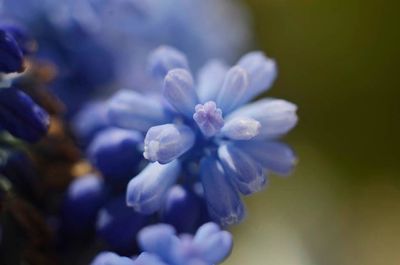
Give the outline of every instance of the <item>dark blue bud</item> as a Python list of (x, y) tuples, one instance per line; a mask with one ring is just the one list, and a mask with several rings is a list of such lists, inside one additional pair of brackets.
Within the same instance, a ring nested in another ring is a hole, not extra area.
[(96, 227), (97, 235), (103, 239), (113, 250), (118, 252), (121, 254), (132, 254), (135, 249), (137, 232), (149, 223), (149, 217), (137, 213), (126, 205), (125, 196), (120, 197), (116, 198), (106, 204), (100, 211), (98, 215)]
[(62, 228), (64, 233), (68, 236), (79, 236), (89, 232), (93, 231), (98, 211), (105, 201), (106, 195), (102, 179), (94, 175), (86, 175), (74, 180), (69, 186), (62, 205)]
[(0, 28), (6, 31), (13, 36), (13, 37), (20, 48), (23, 54), (25, 55), (33, 53), (36, 49), (36, 45), (35, 41), (32, 36), (27, 30), (19, 25), (10, 24), (6, 24), (1, 26), (0, 27)]
[(88, 149), (88, 156), (93, 165), (103, 174), (107, 182), (116, 183), (116, 182), (120, 183), (125, 180), (128, 181), (136, 174), (137, 167), (142, 156), (138, 149), (139, 145), (143, 140), (141, 134), (132, 130), (128, 130), (116, 128), (110, 128), (100, 132), (93, 140)]
[(0, 89), (0, 128), (6, 130), (14, 136), (30, 142), (35, 142), (37, 141), (46, 134), (50, 123), (49, 115), (28, 96), (23, 92), (15, 88), (10, 88)]
[(201, 198), (188, 188), (177, 185), (171, 188), (168, 192), (162, 212), (161, 219), (162, 222), (172, 225), (180, 233), (194, 233), (200, 224), (203, 207), (205, 207), (205, 203), (201, 199)]
[(0, 28), (0, 73), (4, 73), (23, 72), (23, 53), (17, 42), (12, 35), (5, 30)]
[(90, 102), (83, 107), (74, 117), (72, 120), (72, 128), (74, 133), (78, 140), (81, 145), (86, 146), (91, 142), (96, 134), (102, 130), (110, 126), (107, 111), (106, 104), (102, 102)]

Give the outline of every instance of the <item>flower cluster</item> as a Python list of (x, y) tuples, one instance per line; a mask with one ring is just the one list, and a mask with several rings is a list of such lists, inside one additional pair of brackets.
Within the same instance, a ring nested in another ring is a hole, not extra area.
[(93, 259), (92, 265), (213, 265), (221, 263), (230, 253), (233, 243), (231, 234), (223, 230), (242, 221), (246, 214), (242, 197), (262, 190), (267, 185), (270, 172), (285, 176), (291, 173), (297, 159), (291, 148), (278, 140), (297, 124), (296, 105), (285, 100), (272, 98), (256, 99), (271, 88), (277, 76), (276, 62), (259, 51), (247, 53), (231, 66), (232, 61), (247, 44), (250, 35), (247, 22), (247, 12), (238, 1), (222, 0), (118, 0), (59, 0), (2, 0), (0, 6), (0, 208), (2, 217), (0, 221), (0, 247), (15, 241), (17, 255), (0, 256), (7, 264), (54, 264), (53, 256), (69, 264), (86, 264)]
[(138, 235), (138, 240), (141, 247), (144, 252), (136, 258), (132, 259), (125, 257), (121, 257), (113, 253), (109, 252), (99, 254), (91, 265), (101, 265), (105, 264), (120, 265), (209, 265), (218, 264), (224, 260), (230, 252), (232, 247), (232, 237), (229, 232), (221, 231), (217, 225), (213, 223), (207, 223), (200, 227), (194, 236), (187, 234), (175, 235), (175, 231), (172, 226), (161, 224), (149, 226), (141, 230)]
[(251, 52), (242, 57), (235, 66), (230, 68), (220, 61), (213, 60), (200, 70), (196, 85), (188, 67), (188, 62), (184, 54), (170, 47), (160, 47), (150, 55), (149, 68), (154, 77), (164, 79), (159, 93), (152, 97), (132, 91), (120, 91), (109, 102), (109, 117), (115, 125), (140, 131), (145, 133), (143, 156), (151, 162), (142, 172), (131, 180), (127, 188), (127, 204), (142, 213), (153, 213), (160, 209), (168, 191), (178, 180), (188, 186), (201, 182), (209, 213), (213, 220), (223, 225), (228, 225), (240, 222), (246, 214), (238, 192), (248, 195), (261, 190), (267, 183), (266, 174), (269, 170), (285, 176), (290, 172), (297, 159), (289, 147), (275, 140), (294, 127), (297, 121), (296, 106), (284, 100), (276, 99), (264, 99), (249, 103), (252, 98), (268, 90), (275, 79), (277, 71), (275, 61), (270, 59), (260, 52)]

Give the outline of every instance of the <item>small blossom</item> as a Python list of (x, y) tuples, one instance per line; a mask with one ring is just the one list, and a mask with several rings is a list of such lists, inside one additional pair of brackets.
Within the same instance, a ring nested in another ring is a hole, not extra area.
[[(265, 99), (246, 104), (250, 99), (270, 88), (276, 74), (276, 63), (260, 52), (254, 52), (246, 55), (239, 60), (238, 64), (228, 69), (223, 64), (212, 62), (199, 73), (201, 83), (197, 84), (187, 69), (172, 69), (166, 74), (157, 107), (165, 109), (154, 113), (169, 113), (164, 124), (160, 126), (160, 120), (154, 122), (153, 113), (145, 113), (141, 116), (142, 122), (148, 124), (150, 129), (140, 128), (146, 135), (144, 141), (144, 157), (152, 162), (156, 162), (167, 165), (178, 160), (181, 166), (181, 171), (177, 173), (181, 182), (191, 185), (198, 182), (202, 183), (205, 198), (210, 216), (213, 220), (225, 226), (240, 222), (246, 214), (239, 193), (246, 195), (262, 190), (267, 183), (266, 172), (272, 171), (281, 174), (288, 173), (295, 162), (294, 157), (287, 151), (275, 146), (268, 146), (271, 152), (264, 157), (263, 151), (255, 151), (256, 143), (262, 141), (261, 149), (266, 142), (286, 134), (297, 122), (296, 105), (284, 100), (274, 99)], [(129, 114), (138, 112), (133, 105), (124, 104), (124, 108), (111, 105), (110, 114), (118, 113), (114, 118), (128, 120)], [(161, 190), (164, 194), (155, 201), (161, 201), (166, 192), (171, 186), (172, 177), (158, 185), (163, 187), (156, 188), (152, 178), (145, 179), (141, 177), (140, 183), (148, 182), (152, 190)], [(135, 200), (135, 208), (140, 211), (150, 213), (161, 209), (160, 203), (151, 204), (151, 209), (145, 207), (140, 200)], [(128, 187), (128, 195), (143, 192), (138, 184), (133, 189)], [(118, 94), (111, 101), (118, 99)], [(207, 79), (215, 76), (215, 80)], [(218, 69), (213, 74), (212, 69)]]

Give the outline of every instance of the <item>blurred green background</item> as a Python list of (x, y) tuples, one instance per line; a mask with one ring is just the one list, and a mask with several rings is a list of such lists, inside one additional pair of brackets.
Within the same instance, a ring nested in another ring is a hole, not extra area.
[(250, 11), (254, 17), (253, 24), (259, 48), (278, 61), (280, 73), (277, 82), (268, 95), (287, 99), (298, 104), (300, 120), (299, 125), (286, 139), (295, 149), (299, 157), (299, 164), (291, 178), (284, 179), (273, 176), (266, 191), (246, 199), (248, 215), (245, 225), (234, 227), (235, 244), (233, 255), (223, 264), (232, 265), (254, 264), (293, 265), (400, 265), (400, 154), (400, 130), (399, 119), (400, 77), (399, 68), (400, 50), (399, 19), (400, 2), (369, 0), (247, 0)]

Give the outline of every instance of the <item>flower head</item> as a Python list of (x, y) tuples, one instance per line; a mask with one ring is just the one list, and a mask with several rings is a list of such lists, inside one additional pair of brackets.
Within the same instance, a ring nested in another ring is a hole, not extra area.
[(173, 227), (169, 225), (163, 224), (154, 225), (143, 228), (138, 235), (138, 242), (141, 248), (144, 252), (137, 257), (130, 260), (125, 257), (121, 257), (115, 254), (109, 252), (99, 254), (92, 263), (92, 265), (112, 264), (119, 265), (193, 265), (199, 264), (204, 265), (220, 264), (229, 254), (232, 248), (232, 237), (230, 233), (226, 231), (222, 231), (215, 223), (206, 223), (199, 228), (194, 236), (187, 234), (182, 234), (177, 236)]
[(151, 57), (151, 66), (157, 65), (157, 71), (152, 71), (158, 79), (162, 73), (166, 73), (160, 94), (153, 96), (146, 96), (133, 92), (124, 91), (117, 94), (110, 102), (109, 114), (115, 125), (141, 131), (146, 134), (144, 140), (144, 157), (152, 162), (143, 172), (131, 180), (127, 192), (127, 202), (139, 211), (152, 212), (159, 210), (167, 190), (178, 180), (184, 183), (192, 184), (201, 181), (211, 217), (216, 221), (224, 225), (234, 224), (241, 221), (245, 215), (239, 192), (248, 195), (261, 190), (267, 183), (266, 174), (269, 170), (282, 174), (288, 174), (295, 163), (295, 156), (288, 146), (278, 143), (275, 139), (283, 135), (295, 126), (297, 119), (295, 105), (284, 100), (268, 98), (249, 103), (251, 99), (269, 89), (276, 77), (277, 72), (275, 61), (270, 59), (260, 52), (252, 52), (243, 56), (235, 66), (229, 68), (220, 62), (212, 61), (200, 71), (198, 80), (194, 79), (188, 68), (171, 68), (171, 66), (181, 66), (185, 56), (172, 48), (163, 48), (163, 52), (156, 51)]

